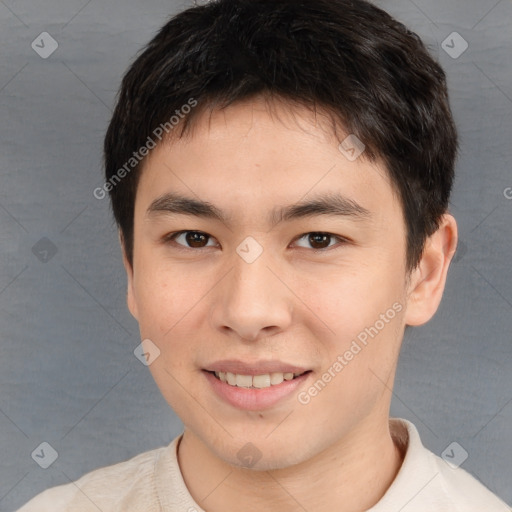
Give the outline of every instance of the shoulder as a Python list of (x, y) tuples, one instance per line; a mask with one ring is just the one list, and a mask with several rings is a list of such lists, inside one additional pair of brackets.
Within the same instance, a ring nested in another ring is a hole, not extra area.
[(155, 467), (158, 461), (171, 451), (177, 440), (176, 438), (170, 445), (142, 453), (126, 461), (92, 471), (73, 482), (48, 489), (35, 497), (21, 508), (17, 512), (85, 512), (102, 510), (104, 512), (119, 512), (127, 510), (140, 510), (146, 512), (155, 512), (160, 510), (154, 481)]
[(411, 422), (400, 419), (391, 419), (390, 424), (392, 434), (396, 444), (406, 453), (400, 470), (395, 480), (382, 500), (371, 512), (382, 512), (380, 506), (394, 505), (404, 512), (430, 512), (434, 509), (438, 512), (508, 512), (512, 511), (505, 503), (465, 470), (448, 463), (450, 452), (446, 460), (436, 455), (423, 446), (417, 429)]
[(480, 511), (484, 510), (487, 512), (510, 512), (510, 508), (478, 480), (465, 470), (460, 467), (452, 467), (444, 460), (426, 449), (428, 458), (429, 456), (433, 466), (437, 467), (439, 484), (446, 496), (458, 508), (452, 509), (459, 511)]

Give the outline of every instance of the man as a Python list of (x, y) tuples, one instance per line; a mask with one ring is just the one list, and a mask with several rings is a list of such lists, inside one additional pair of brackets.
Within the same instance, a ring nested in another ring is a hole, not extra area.
[(417, 36), (381, 10), (364, 1), (221, 0), (182, 12), (166, 24), (127, 71), (105, 141), (106, 182), (94, 195), (109, 194), (118, 226), (128, 282), (128, 307), (139, 323), (144, 353), (157, 386), (185, 425), (184, 432), (168, 446), (142, 454), (128, 461), (95, 471), (70, 484), (50, 489), (23, 507), (20, 511), (261, 511), (443, 511), (506, 512), (508, 507), (465, 471), (453, 468), (423, 447), (413, 423), (388, 417), (399, 350), (406, 327), (422, 325), (434, 315), (440, 303), (451, 258), (456, 250), (457, 224), (448, 211), (458, 140), (449, 105), (445, 76)]

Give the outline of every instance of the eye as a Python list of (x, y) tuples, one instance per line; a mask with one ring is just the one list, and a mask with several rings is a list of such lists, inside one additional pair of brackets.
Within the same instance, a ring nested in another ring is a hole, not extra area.
[(330, 244), (337, 239), (341, 243), (349, 242), (348, 240), (333, 234), (322, 232), (312, 232), (310, 233), (306, 233), (296, 240), (298, 241), (305, 240), (305, 243), (310, 245), (308, 246), (310, 247), (302, 245), (301, 247), (310, 248), (321, 251), (331, 247), (337, 244)]
[(213, 238), (209, 235), (203, 232), (197, 231), (179, 231), (181, 232), (172, 233), (164, 237), (164, 242), (174, 242), (178, 245), (184, 248), (203, 248), (208, 247), (215, 246), (215, 243), (209, 244), (210, 241), (213, 241)]
[[(163, 240), (166, 243), (171, 242), (184, 249), (200, 249), (208, 247), (214, 247), (218, 244), (214, 243), (214, 238), (206, 233), (199, 231), (179, 231), (165, 236)], [(349, 241), (342, 237), (330, 233), (320, 232), (311, 232), (303, 235), (296, 239), (296, 243), (301, 247), (318, 251), (324, 251), (329, 248), (335, 246), (337, 240), (340, 245)], [(299, 241), (303, 241), (306, 245), (300, 245)]]

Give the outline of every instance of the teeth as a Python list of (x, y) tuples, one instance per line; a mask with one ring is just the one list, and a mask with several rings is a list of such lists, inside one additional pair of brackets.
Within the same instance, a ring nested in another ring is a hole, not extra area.
[(236, 386), (239, 387), (244, 387), (248, 388), (252, 386), (253, 382), (253, 380), (252, 376), (236, 374)]
[(256, 388), (266, 388), (271, 386), (271, 378), (269, 374), (265, 374), (265, 375), (254, 376), (252, 379), (252, 385)]
[(279, 372), (254, 376), (247, 375), (235, 374), (228, 372), (214, 372), (217, 377), (223, 382), (227, 383), (232, 386), (247, 388), (254, 388), (258, 389), (267, 388), (273, 385), (278, 385), (285, 381), (291, 380), (295, 377), (302, 375), (302, 373), (293, 373), (289, 372), (285, 373), (279, 373)]
[(270, 376), (270, 381), (271, 385), (277, 385), (282, 383), (284, 379), (284, 377), (283, 373), (271, 373)]

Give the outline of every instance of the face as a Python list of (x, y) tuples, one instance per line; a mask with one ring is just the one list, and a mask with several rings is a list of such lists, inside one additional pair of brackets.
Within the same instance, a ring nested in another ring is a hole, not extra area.
[(260, 99), (233, 106), (200, 120), (188, 137), (157, 147), (147, 159), (138, 188), (135, 207), (133, 270), (127, 263), (129, 308), (139, 322), (142, 339), (152, 340), (147, 349), (159, 354), (149, 367), (162, 393), (191, 434), (219, 458), (231, 464), (243, 465), (240, 449), (250, 441), (262, 456), (258, 467), (266, 469), (284, 467), (304, 461), (357, 432), (362, 426), (387, 420), (392, 382), (406, 318), (406, 232), (401, 208), (384, 168), (361, 157), (351, 162), (338, 148), (340, 142), (309, 111), (278, 104), (276, 117)]

